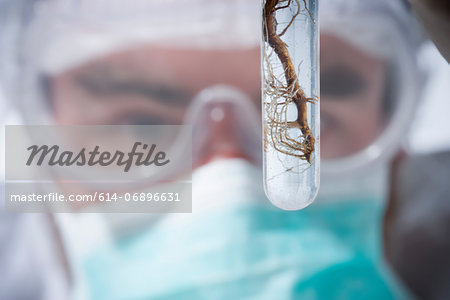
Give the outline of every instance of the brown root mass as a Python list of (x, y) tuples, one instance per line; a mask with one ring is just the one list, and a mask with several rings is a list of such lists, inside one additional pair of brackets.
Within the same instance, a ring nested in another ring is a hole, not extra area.
[[(264, 58), (269, 75), (265, 74), (265, 89), (264, 93), (273, 99), (266, 109), (268, 113), (268, 121), (265, 129), (266, 143), (268, 142), (278, 151), (282, 153), (300, 158), (311, 163), (311, 157), (314, 152), (315, 146), (315, 140), (307, 120), (307, 103), (315, 103), (316, 98), (307, 98), (302, 88), (300, 87), (296, 71), (288, 50), (288, 46), (281, 38), (293, 23), (295, 19), (300, 13), (300, 5), (299, 0), (266, 0), (263, 9), (263, 30), (264, 40), (273, 50), (279, 59), (283, 67), (284, 71), (285, 83), (274, 75), (266, 53)], [(277, 35), (277, 27), (276, 12), (279, 10), (288, 9), (295, 2), (297, 6), (297, 9), (288, 25)], [(290, 122), (287, 121), (287, 114), (288, 104), (295, 103), (297, 111), (297, 120)], [(301, 130), (302, 134), (302, 138), (293, 138), (289, 131), (295, 127)], [(304, 5), (310, 16), (312, 18), (304, 0), (303, 1)]]

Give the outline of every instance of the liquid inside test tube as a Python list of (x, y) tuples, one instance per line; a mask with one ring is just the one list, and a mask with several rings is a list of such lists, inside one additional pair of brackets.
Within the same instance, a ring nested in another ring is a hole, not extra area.
[(287, 210), (299, 210), (311, 204), (316, 196), (319, 188), (320, 150), (319, 142), (320, 138), (319, 75), (318, 10), (318, 0), (262, 0), (262, 82), (264, 157), (264, 186), (266, 194), (272, 203), (278, 207)]

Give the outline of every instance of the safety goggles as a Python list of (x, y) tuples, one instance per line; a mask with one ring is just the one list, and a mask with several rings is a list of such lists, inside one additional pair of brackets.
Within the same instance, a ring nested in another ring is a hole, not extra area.
[[(228, 156), (245, 156), (257, 161), (261, 152), (260, 97), (259, 48), (254, 43), (236, 42), (246, 34), (249, 36), (257, 31), (246, 30), (242, 35), (235, 35), (226, 42), (228, 20), (240, 21), (246, 24), (255, 24), (259, 33), (257, 14), (248, 14), (248, 7), (237, 0), (228, 6), (214, 1), (217, 5), (210, 14), (198, 12), (204, 22), (198, 27), (189, 27), (189, 34), (169, 35), (160, 42), (147, 41), (139, 26), (123, 30), (128, 18), (122, 18), (116, 22), (114, 18), (100, 19), (96, 26), (83, 26), (84, 30), (73, 32), (73, 40), (85, 54), (75, 57), (53, 50), (64, 44), (64, 39), (50, 44), (42, 52), (59, 53), (53, 64), (45, 64), (46, 59), (39, 59), (33, 64), (33, 55), (28, 56), (30, 65), (24, 74), (24, 85), (31, 87), (23, 92), (25, 117), (39, 122), (37, 117), (46, 115), (50, 124), (90, 125), (119, 124), (137, 125), (191, 125), (193, 130), (193, 166), (208, 162), (213, 153), (228, 148)], [(323, 173), (337, 174), (369, 166), (391, 156), (399, 147), (413, 114), (417, 92), (415, 88), (417, 80), (413, 55), (395, 31), (389, 40), (396, 55), (392, 61), (377, 58), (335, 32), (324, 30), (322, 36), (321, 105), (322, 113), (321, 152), (323, 156)], [(74, 24), (90, 23), (95, 11), (84, 10), (83, 17), (70, 16)], [(41, 44), (39, 37), (46, 35), (45, 31), (35, 32), (31, 43)], [(223, 22), (214, 22), (214, 18), (220, 15), (220, 8), (225, 8)], [(182, 147), (180, 137), (168, 141), (176, 148)], [(238, 148), (219, 141), (238, 140)], [(182, 43), (194, 36), (196, 47)], [(154, 20), (147, 24), (168, 31)], [(124, 34), (113, 35), (115, 29), (119, 27)], [(245, 11), (233, 18), (232, 11)], [(217, 124), (222, 123), (226, 129), (217, 129)], [(95, 48), (88, 57), (85, 50)], [(123, 38), (128, 31), (133, 38)], [(210, 88), (224, 84), (227, 88)], [(78, 47), (71, 46), (73, 55)], [(53, 55), (41, 55), (47, 59)], [(70, 59), (70, 64), (62, 63)], [(155, 9), (164, 6), (160, 3)]]

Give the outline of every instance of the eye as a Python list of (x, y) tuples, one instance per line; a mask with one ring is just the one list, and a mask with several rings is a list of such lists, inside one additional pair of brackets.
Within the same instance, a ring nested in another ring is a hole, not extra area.
[(160, 116), (147, 114), (135, 113), (137, 114), (133, 114), (125, 115), (117, 119), (117, 121), (113, 123), (119, 125), (168, 125), (170, 124), (167, 119), (164, 118)]
[(363, 76), (356, 71), (350, 69), (346, 67), (338, 67), (322, 71), (321, 76), (321, 96), (328, 96), (334, 98), (340, 98), (344, 101), (346, 97), (350, 97), (361, 92), (366, 88), (366, 81)]

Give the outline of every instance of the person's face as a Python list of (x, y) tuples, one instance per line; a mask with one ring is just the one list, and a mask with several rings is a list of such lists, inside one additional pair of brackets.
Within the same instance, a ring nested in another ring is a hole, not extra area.
[(257, 49), (243, 50), (192, 50), (164, 48), (149, 45), (135, 49), (122, 51), (87, 63), (53, 78), (51, 82), (51, 96), (56, 122), (63, 124), (114, 124), (177, 125), (183, 123), (183, 115), (195, 95), (204, 88), (219, 84), (231, 85), (246, 93), (259, 105), (260, 90), (259, 83), (259, 57)]
[(362, 52), (334, 36), (323, 34), (321, 38), (321, 142), (322, 159), (333, 159), (350, 155), (362, 150), (373, 142), (378, 137), (386, 122), (383, 110), (383, 105), (385, 93), (385, 79), (386, 71), (383, 62)]
[[(235, 50), (209, 50), (165, 48), (148, 44), (134, 49), (121, 51), (89, 62), (81, 66), (63, 73), (51, 79), (50, 95), (56, 120), (58, 124), (76, 124), (143, 125), (179, 125), (183, 124), (186, 113), (196, 94), (206, 88), (216, 85), (228, 85), (248, 94), (256, 113), (260, 107), (260, 61), (258, 48)], [(202, 156), (197, 164), (202, 165), (214, 159), (245, 156), (239, 148), (242, 147), (230, 130), (237, 121), (232, 118), (224, 117), (222, 120), (205, 124), (209, 135), (207, 144), (209, 149), (202, 149)]]
[[(149, 45), (122, 51), (92, 61), (51, 78), (50, 93), (53, 111), (58, 124), (88, 124), (175, 125), (182, 124), (185, 112), (196, 94), (203, 89), (213, 85), (224, 84), (236, 87), (250, 96), (256, 110), (261, 109), (260, 90), (260, 57), (258, 48), (243, 50), (220, 50), (174, 49)], [(385, 70), (382, 62), (363, 53), (339, 39), (329, 35), (322, 35), (321, 42), (321, 139), (322, 158), (328, 159), (342, 157), (361, 150), (377, 138), (384, 125), (383, 108), (383, 101), (385, 86)], [(225, 123), (226, 119), (220, 125), (225, 130), (215, 130), (213, 142), (225, 138), (218, 135), (227, 135), (227, 144), (212, 148), (216, 153), (208, 153), (209, 156), (228, 157), (239, 156), (238, 145), (230, 146), (233, 142), (229, 134), (230, 124)]]

